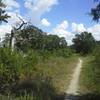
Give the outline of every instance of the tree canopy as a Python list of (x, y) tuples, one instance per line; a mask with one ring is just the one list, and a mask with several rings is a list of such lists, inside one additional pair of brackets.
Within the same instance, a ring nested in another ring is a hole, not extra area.
[[(51, 35), (51, 34), (49, 35), (38, 28), (32, 25), (28, 25), (26, 26), (22, 29), (18, 31), (17, 32), (15, 36), (15, 46), (18, 50), (27, 51), (29, 49), (44, 50), (52, 50), (56, 49), (65, 48), (67, 47), (67, 43), (64, 37), (61, 37), (61, 38), (56, 35)], [(7, 34), (5, 40), (3, 41), (7, 44), (9, 41), (11, 36)]]
[(2, 1), (3, 0), (0, 0), (0, 23), (4, 22), (8, 22), (7, 20), (10, 16), (9, 17), (4, 9), (6, 6)]
[(92, 8), (90, 14), (92, 16), (93, 20), (99, 22), (100, 16), (100, 1), (98, 0), (94, 0), (94, 2), (98, 2), (98, 3), (95, 8)]
[(93, 49), (95, 45), (95, 40), (91, 33), (85, 32), (80, 33), (82, 34), (76, 34), (75, 38), (73, 39), (74, 47), (77, 53), (87, 54), (91, 52)]

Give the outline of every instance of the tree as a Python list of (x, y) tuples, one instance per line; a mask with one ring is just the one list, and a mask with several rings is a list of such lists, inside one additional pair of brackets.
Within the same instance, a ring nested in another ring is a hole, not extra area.
[(26, 24), (28, 23), (26, 22), (21, 18), (18, 16), (17, 16), (20, 20), (21, 22), (18, 27), (13, 27), (13, 29), (11, 31), (10, 40), (9, 45), (13, 52), (15, 43), (15, 38), (19, 30), (21, 30), (22, 27)]
[(30, 48), (35, 49), (42, 49), (42, 39), (45, 33), (43, 32), (41, 31), (43, 30), (41, 30), (36, 27), (31, 25), (27, 25), (24, 29), (20, 30), (16, 37), (16, 41), (15, 46), (16, 44), (17, 49), (19, 49), (23, 51), (28, 51), (26, 50)]
[(56, 35), (46, 35), (44, 39), (46, 39), (44, 41), (45, 47), (44, 45), (44, 49), (48, 50), (52, 50), (56, 49), (57, 51), (57, 49), (66, 48), (67, 47), (67, 43), (65, 39), (66, 38), (61, 37), (63, 38), (61, 38)]
[(4, 9), (6, 7), (4, 3), (3, 4), (2, 0), (0, 0), (0, 23), (4, 22), (8, 22), (7, 20), (10, 16), (9, 17)]
[(74, 45), (74, 49), (75, 49), (77, 53), (87, 54), (91, 52), (92, 52), (93, 49), (95, 45), (95, 40), (91, 33), (85, 32), (80, 33), (82, 34), (76, 34), (75, 38), (73, 40)]
[(90, 14), (93, 18), (93, 20), (99, 22), (100, 16), (100, 1), (98, 0), (94, 0), (95, 2), (99, 2), (98, 3), (95, 8), (92, 8)]
[[(48, 50), (52, 50), (61, 48), (65, 48), (67, 47), (67, 43), (65, 39), (66, 38), (61, 38), (56, 35), (46, 35), (48, 34), (44, 32), (40, 29), (32, 25), (28, 25), (28, 23), (24, 28), (17, 31), (15, 32), (17, 33), (14, 32), (15, 35), (13, 36), (15, 39), (15, 46), (17, 49), (25, 52), (30, 49), (43, 50), (41, 51)], [(6, 45), (10, 43), (11, 45), (11, 33), (9, 37), (9, 35), (6, 35), (4, 42)]]

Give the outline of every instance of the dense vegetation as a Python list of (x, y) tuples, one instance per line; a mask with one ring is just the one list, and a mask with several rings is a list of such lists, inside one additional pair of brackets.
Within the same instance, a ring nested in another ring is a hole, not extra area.
[[(68, 47), (65, 38), (61, 38), (56, 35), (49, 35), (38, 28), (32, 25), (25, 25), (22, 23), (20, 28), (19, 29), (15, 28), (15, 30), (11, 30), (11, 34), (6, 34), (5, 38), (1, 45), (0, 50), (0, 99), (7, 100), (7, 99), (20, 100), (57, 100), (59, 96), (58, 94), (59, 94), (65, 91), (69, 82), (71, 74), (73, 70), (77, 63), (77, 59), (78, 55), (76, 54), (81, 54), (81, 56), (86, 56), (82, 59), (84, 59), (84, 63), (81, 76), (81, 83), (80, 81), (81, 89), (81, 93), (95, 93), (100, 94), (100, 43), (99, 41), (95, 41), (94, 36), (93, 38), (92, 33), (84, 32), (77, 34), (73, 40), (73, 45)], [(0, 23), (5, 22), (7, 22), (7, 18), (9, 18), (4, 9), (2, 8), (6, 6), (0, 0)], [(98, 20), (100, 16), (98, 14), (100, 9), (99, 8), (100, 4), (99, 4), (96, 9), (91, 10), (91, 14), (95, 17), (93, 17), (94, 20)], [(14, 50), (12, 51), (11, 43), (12, 41), (12, 35), (15, 40), (14, 45)], [(95, 14), (94, 10), (97, 12)]]
[[(5, 38), (1, 45), (0, 52), (0, 94), (1, 94), (0, 98), (5, 99), (21, 99), (26, 100), (24, 99), (35, 100), (54, 100), (58, 97), (57, 95), (62, 92), (64, 92), (64, 89), (66, 89), (66, 85), (69, 78), (68, 77), (73, 68), (77, 61), (76, 56), (74, 58), (72, 55), (73, 51), (69, 46), (68, 48), (66, 40), (63, 37), (61, 38), (56, 35), (49, 35), (36, 27), (32, 25), (24, 25), (22, 28), (21, 26), (19, 30), (16, 29), (11, 31), (11, 34), (6, 34)], [(13, 37), (15, 39), (14, 46), (14, 50), (12, 51), (11, 43)], [(5, 17), (5, 19), (0, 19), (3, 21), (7, 21), (5, 20), (9, 17)], [(70, 68), (67, 66), (71, 65)]]
[(7, 19), (11, 16), (8, 16), (3, 8), (7, 7), (6, 6), (2, 1), (3, 0), (0, 0), (0, 23), (4, 22), (8, 22)]
[[(56, 100), (54, 99), (61, 90), (62, 93), (65, 88), (66, 90), (66, 85), (69, 83), (66, 83), (68, 78), (69, 75), (74, 66), (73, 65), (74, 64), (75, 65), (77, 61), (76, 56), (74, 58), (69, 55), (70, 59), (62, 55), (58, 55), (54, 55), (54, 52), (57, 54), (57, 53), (58, 52), (53, 51), (53, 54), (48, 53), (42, 54), (41, 53), (41, 52), (34, 51), (30, 51), (24, 54), (18, 51), (13, 51), (12, 53), (11, 49), (3, 48), (1, 48), (0, 51), (0, 90), (0, 94), (5, 95), (10, 95), (19, 97), (21, 96), (30, 95), (34, 98), (38, 98), (36, 100), (40, 99), (41, 97), (41, 100)], [(70, 68), (67, 66), (72, 65)], [(70, 61), (73, 61), (73, 63), (72, 62)]]
[[(15, 44), (16, 49), (22, 51), (22, 52), (26, 52), (30, 49), (33, 49), (43, 51), (50, 51), (54, 50), (63, 49), (67, 48), (67, 43), (65, 39), (66, 38), (61, 37), (63, 38), (61, 38), (56, 35), (47, 35), (47, 33), (43, 32), (43, 31), (32, 25), (28, 25), (26, 26), (22, 29), (16, 32), (14, 39), (15, 38), (16, 39)], [(11, 37), (10, 34), (7, 34), (5, 40), (4, 39), (4, 44), (5, 46), (9, 46), (9, 42)]]
[(73, 47), (76, 51), (76, 53), (80, 53), (84, 55), (87, 54), (91, 53), (93, 50), (94, 47), (95, 49), (96, 42), (94, 38), (91, 33), (85, 32), (80, 33), (82, 34), (76, 34), (75, 38), (73, 40), (74, 43)]
[(97, 3), (96, 7), (91, 9), (90, 15), (92, 16), (93, 20), (99, 22), (100, 16), (100, 0), (94, 0), (96, 3), (97, 1)]
[(92, 98), (92, 95), (98, 95), (100, 99), (100, 44), (97, 44), (96, 48), (94, 48), (94, 52), (90, 55), (88, 55), (88, 56), (84, 58), (83, 70), (82, 71), (81, 77), (80, 80), (81, 78), (80, 84), (81, 88), (80, 88), (82, 93), (87, 94), (87, 93), (92, 94), (91, 96)]
[[(92, 47), (92, 52), (83, 58), (84, 62), (81, 75), (80, 78), (80, 92), (83, 94), (86, 94), (82, 96), (84, 97), (83, 98), (82, 100), (99, 100), (100, 98), (100, 41), (95, 41), (95, 44), (93, 48)], [(96, 3), (97, 4), (96, 7), (92, 8), (91, 11), (90, 15), (92, 16), (93, 20), (99, 22), (100, 20), (100, 0), (94, 0)]]

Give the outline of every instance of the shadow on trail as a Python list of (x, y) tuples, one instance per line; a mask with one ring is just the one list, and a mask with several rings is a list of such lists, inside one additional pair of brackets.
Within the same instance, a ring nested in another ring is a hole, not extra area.
[(82, 95), (77, 95), (67, 94), (63, 93), (63, 94), (58, 96), (56, 99), (57, 100), (100, 100), (100, 94), (93, 93), (83, 94), (85, 95), (80, 94)]

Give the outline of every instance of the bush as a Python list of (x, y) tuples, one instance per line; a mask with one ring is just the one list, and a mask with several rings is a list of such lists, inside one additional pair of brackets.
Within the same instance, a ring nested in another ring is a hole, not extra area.
[(23, 65), (21, 64), (22, 62), (21, 63), (22, 59), (22, 57), (19, 53), (18, 55), (17, 52), (11, 52), (11, 50), (9, 49), (5, 49), (1, 48), (0, 51), (0, 92), (3, 93), (8, 93), (11, 85), (14, 84), (16, 84), (19, 80), (19, 74), (20, 76), (19, 70), (19, 66)]
[(46, 77), (48, 78), (36, 77), (34, 78), (36, 79), (30, 79), (24, 80), (17, 85), (14, 85), (12, 88), (12, 93), (15, 94), (17, 95), (15, 96), (25, 96), (26, 94), (31, 95), (34, 97), (38, 97), (39, 99), (40, 100), (55, 100), (56, 94), (55, 88), (53, 86), (51, 82), (50, 78)]
[(35, 52), (35, 54), (32, 52), (27, 53), (29, 54), (23, 55), (21, 53), (14, 51), (13, 53), (10, 49), (4, 48), (0, 48), (0, 92), (6, 94), (9, 92), (10, 92), (10, 90), (11, 86), (16, 84), (21, 80), (25, 78), (30, 77), (33, 72), (34, 69), (35, 71), (35, 65), (37, 62), (37, 57)]
[(63, 57), (67, 58), (65, 57), (70, 57), (72, 54), (72, 50), (68, 48), (63, 49), (55, 50), (54, 55), (55, 55), (59, 57), (59, 56)]
[(68, 48), (63, 48), (65, 49), (56, 49), (49, 51), (42, 51), (38, 52), (42, 55), (41, 56), (47, 59), (51, 56), (62, 57), (66, 58), (71, 56), (73, 51), (72, 50)]
[(51, 78), (49, 78), (45, 76), (47, 78), (41, 77), (43, 76), (34, 75), (34, 72), (36, 69), (35, 65), (38, 63), (39, 57), (38, 53), (34, 51), (30, 51), (26, 54), (24, 54), (24, 55), (18, 52), (14, 51), (13, 52), (9, 49), (5, 48), (0, 48), (0, 94), (7, 95), (16, 96), (21, 97), (19, 96), (31, 95), (37, 99), (42, 100), (54, 100), (56, 93), (55, 88), (54, 88), (50, 79)]
[(95, 58), (94, 62), (95, 60), (96, 65), (100, 67), (100, 46), (97, 46), (94, 53)]

